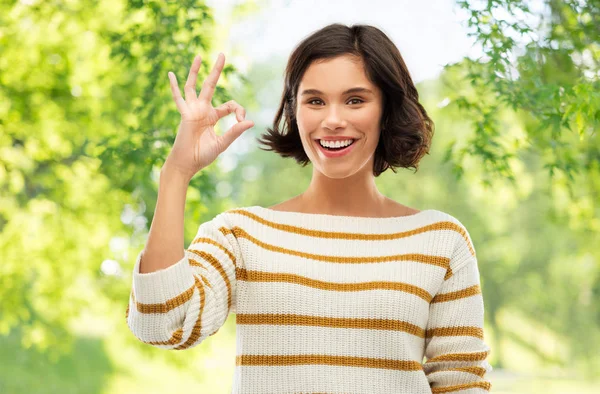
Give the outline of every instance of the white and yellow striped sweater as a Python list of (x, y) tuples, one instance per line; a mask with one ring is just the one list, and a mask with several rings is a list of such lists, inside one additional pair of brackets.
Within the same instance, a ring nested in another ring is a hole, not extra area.
[(127, 313), (127, 324), (135, 336), (143, 342), (165, 349), (186, 349), (197, 345), (218, 331), (231, 312), (236, 314), (236, 363), (232, 393), (352, 393), (356, 394), (487, 393), (491, 385), (485, 374), (493, 369), (486, 359), (491, 349), (484, 342), (483, 324), (484, 310), (477, 260), (469, 233), (455, 217), (441, 211), (430, 209), (408, 216), (386, 218), (353, 217), (278, 211), (258, 206), (227, 210), (200, 226), (196, 237), (184, 253), (185, 257), (166, 269), (146, 274), (139, 274), (140, 252), (134, 268), (132, 290)]

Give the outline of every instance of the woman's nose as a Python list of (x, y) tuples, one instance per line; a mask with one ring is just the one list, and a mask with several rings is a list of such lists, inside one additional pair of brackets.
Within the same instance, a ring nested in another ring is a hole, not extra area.
[(328, 109), (325, 117), (323, 122), (323, 126), (330, 129), (333, 129), (346, 126), (346, 122), (343, 115), (343, 111), (339, 107), (335, 105), (330, 105)]

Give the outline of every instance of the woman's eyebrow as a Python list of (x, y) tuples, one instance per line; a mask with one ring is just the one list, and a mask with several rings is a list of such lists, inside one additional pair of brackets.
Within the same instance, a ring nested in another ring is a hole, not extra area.
[[(369, 93), (373, 94), (373, 93), (370, 89), (363, 87), (354, 87), (343, 92), (342, 95), (344, 95), (352, 93)], [(311, 94), (320, 95), (324, 93), (316, 89), (307, 89), (307, 90), (302, 91), (301, 96), (306, 95), (313, 95)]]

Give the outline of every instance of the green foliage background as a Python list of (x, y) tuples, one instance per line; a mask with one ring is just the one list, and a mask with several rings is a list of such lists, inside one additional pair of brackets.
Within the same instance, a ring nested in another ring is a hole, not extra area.
[[(199, 52), (204, 60), (199, 79), (204, 79), (218, 51), (220, 36), (228, 27), (215, 24), (211, 8), (198, 1), (0, 1), (0, 332), (0, 393), (163, 393), (175, 390), (229, 393), (235, 358), (235, 319), (230, 319), (218, 334), (189, 352), (166, 352), (139, 343), (127, 329), (124, 318), (134, 256), (143, 248), (156, 201), (158, 171), (174, 140), (179, 117), (169, 92), (167, 71), (174, 71), (182, 85), (192, 58)], [(477, 248), (486, 310), (486, 337), (491, 347), (493, 392), (591, 393), (600, 370), (600, 248), (600, 144), (597, 131), (600, 120), (600, 4), (596, 1), (547, 1), (533, 11), (526, 1), (489, 1), (457, 1), (474, 36), (484, 49), (484, 56), (448, 65), (438, 79), (421, 82), (416, 88), (437, 127), (430, 156), (424, 157), (418, 172), (387, 172), (376, 180), (381, 191), (392, 199), (421, 209), (434, 208), (451, 213), (465, 223)], [(192, 180), (186, 204), (185, 243), (189, 244), (199, 224), (235, 206), (272, 205), (302, 192), (310, 181), (311, 169), (258, 149), (256, 139), (272, 118), (262, 116), (265, 109), (273, 110), (279, 101), (284, 57), (257, 62), (243, 74), (229, 63), (221, 76), (213, 103), (217, 105), (232, 98), (244, 105), (257, 125), (240, 137), (220, 159)], [(246, 1), (233, 10), (237, 18), (250, 18), (261, 4)]]

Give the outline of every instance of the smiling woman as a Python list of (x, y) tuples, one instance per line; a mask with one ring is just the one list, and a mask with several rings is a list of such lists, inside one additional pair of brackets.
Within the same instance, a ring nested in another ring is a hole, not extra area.
[[(187, 349), (198, 345), (221, 329), (230, 313), (236, 313), (236, 367), (232, 393), (311, 393), (430, 394), (458, 392), (485, 393), (492, 385), (484, 377), (492, 368), (486, 360), (490, 350), (483, 340), (483, 305), (476, 254), (469, 233), (456, 217), (433, 209), (417, 210), (401, 205), (379, 193), (373, 179), (388, 168), (415, 166), (429, 148), (434, 127), (422, 105), (398, 50), (385, 34), (375, 27), (360, 25), (349, 27), (337, 24), (328, 26), (305, 39), (292, 53), (286, 71), (284, 95), (272, 129), (265, 136), (267, 145), (280, 154), (314, 166), (311, 182), (306, 192), (273, 208), (255, 206), (229, 210), (200, 225), (192, 243), (181, 254), (176, 245), (181, 245), (185, 190), (179, 179), (166, 171), (161, 197), (163, 222), (152, 223), (155, 267), (143, 251), (137, 258), (127, 318), (132, 331), (144, 343), (167, 349)], [(245, 110), (233, 103), (230, 108), (219, 108), (220, 113), (239, 111), (238, 135), (251, 124), (244, 120)], [(207, 87), (212, 91), (224, 62), (221, 56)], [(209, 93), (203, 93), (200, 107), (209, 108)], [(177, 255), (164, 253), (168, 239)]]

